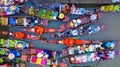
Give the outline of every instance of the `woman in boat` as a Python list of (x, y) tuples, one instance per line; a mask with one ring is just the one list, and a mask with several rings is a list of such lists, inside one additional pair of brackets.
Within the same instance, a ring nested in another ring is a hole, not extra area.
[(14, 32), (9, 34), (11, 35), (9, 36), (15, 37), (17, 39), (26, 39), (39, 40), (40, 38), (40, 36), (33, 35), (27, 34), (20, 32)]
[(60, 32), (59, 29), (53, 28), (43, 28), (40, 26), (34, 26), (36, 27), (24, 28), (23, 31), (29, 32), (33, 32), (37, 34), (42, 35), (44, 33), (49, 33)]
[[(83, 54), (79, 54), (66, 57), (61, 60), (65, 60), (69, 62), (71, 64), (76, 64), (88, 62), (93, 62), (97, 61), (104, 60), (112, 59), (118, 56), (119, 56), (119, 51), (117, 50), (103, 50), (105, 51), (97, 52), (92, 52)], [(66, 58), (67, 58), (68, 59), (66, 59)], [(63, 62), (64, 62), (65, 61), (63, 61)]]
[(41, 42), (46, 43), (59, 44), (63, 44), (64, 46), (64, 44), (69, 47), (71, 47), (75, 45), (76, 45), (89, 44), (93, 42), (89, 40), (83, 40), (70, 38), (65, 38), (67, 39), (59, 40), (41, 40)]
[[(98, 41), (100, 42), (96, 43), (87, 44), (79, 46), (69, 47), (63, 50), (62, 51), (62, 56), (63, 54), (62, 58), (63, 57), (70, 55), (81, 54), (86, 53), (99, 51), (104, 50), (111, 50), (118, 46), (120, 46), (120, 41)], [(65, 52), (64, 53), (64, 51), (65, 51)]]

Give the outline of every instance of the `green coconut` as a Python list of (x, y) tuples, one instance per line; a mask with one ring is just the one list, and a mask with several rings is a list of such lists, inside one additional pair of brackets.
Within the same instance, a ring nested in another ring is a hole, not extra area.
[(0, 63), (3, 63), (4, 61), (1, 57), (0, 59)]
[(5, 54), (5, 50), (3, 49), (0, 50), (0, 55), (4, 55)]

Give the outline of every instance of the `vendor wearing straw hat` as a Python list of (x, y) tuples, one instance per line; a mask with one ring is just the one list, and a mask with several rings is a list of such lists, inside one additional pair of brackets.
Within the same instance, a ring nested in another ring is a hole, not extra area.
[(58, 19), (62, 20), (63, 18), (64, 20), (65, 16), (63, 13), (59, 13), (58, 15)]

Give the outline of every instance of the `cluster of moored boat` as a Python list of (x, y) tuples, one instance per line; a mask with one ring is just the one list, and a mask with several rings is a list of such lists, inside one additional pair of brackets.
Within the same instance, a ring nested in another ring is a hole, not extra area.
[[(115, 47), (120, 45), (120, 41), (119, 40), (107, 41), (87, 40), (75, 39), (74, 37), (86, 35), (99, 32), (106, 29), (106, 25), (93, 25), (90, 23), (95, 23), (100, 19), (103, 17), (103, 13), (106, 12), (119, 12), (120, 10), (120, 5), (107, 5), (99, 7), (93, 8), (80, 8), (73, 4), (51, 3), (42, 3), (44, 2), (37, 3), (37, 7), (32, 6), (28, 7), (24, 5), (22, 5), (28, 1), (26, 0), (1, 0), (0, 3), (0, 26), (11, 26), (24, 27), (20, 29), (23, 31), (23, 32), (19, 31), (14, 32), (10, 31), (0, 31), (0, 34), (3, 35), (9, 36), (9, 38), (21, 39), (38, 40), (39, 40), (44, 43), (59, 44), (65, 45), (69, 47), (65, 49), (64, 49), (60, 52), (50, 50), (35, 48), (34, 45), (29, 43), (29, 42), (17, 40), (7, 39), (0, 39), (0, 67), (25, 67), (25, 62), (28, 62), (34, 64), (40, 65), (44, 67), (67, 67), (67, 64), (77, 64), (81, 63), (98, 61), (112, 59), (115, 57), (119, 56), (119, 50), (114, 49)], [(47, 28), (45, 27), (49, 25), (49, 20), (53, 20), (56, 22), (65, 22), (58, 28)], [(51, 35), (52, 41), (47, 38), (42, 38), (43, 34), (47, 34), (46, 33)], [(69, 16), (73, 16), (73, 15), (77, 15), (80, 17), (73, 19)], [(29, 34), (24, 32), (30, 32), (35, 33), (33, 34)], [(27, 14), (26, 16), (23, 14)]]

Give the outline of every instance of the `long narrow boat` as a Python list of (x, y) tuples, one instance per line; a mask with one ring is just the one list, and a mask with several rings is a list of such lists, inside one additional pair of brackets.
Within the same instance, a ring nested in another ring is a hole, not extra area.
[(27, 7), (23, 6), (22, 8), (21, 6), (21, 11), (23, 11), (23, 12), (33, 16), (37, 16), (36, 17), (45, 19), (50, 20), (62, 21), (66, 21), (64, 22), (69, 21), (69, 16), (66, 16), (65, 14), (57, 12), (58, 11), (49, 10), (42, 8), (34, 8), (33, 6), (29, 7)]
[(1, 17), (0, 20), (0, 25), (5, 26), (23, 26), (27, 27), (25, 26), (29, 27), (27, 26), (32, 27), (38, 25), (45, 26), (47, 26), (47, 24), (45, 25), (45, 23), (48, 23), (48, 20), (43, 19), (39, 19), (35, 17), (29, 16), (3, 16), (5, 17)]
[(106, 60), (112, 59), (119, 56), (119, 52), (120, 52), (119, 50), (102, 50), (104, 51), (92, 52), (91, 52), (83, 54), (73, 55), (62, 59), (64, 63), (77, 64), (88, 62), (93, 62), (97, 61)]
[(40, 35), (36, 35), (28, 34), (21, 32), (18, 31), (16, 32), (3, 31), (1, 33), (0, 31), (1, 35), (4, 35), (9, 37), (9, 38), (13, 37), (11, 38), (21, 39), (25, 39), (36, 40), (40, 40)]
[(19, 40), (6, 39), (0, 39), (0, 47), (3, 48), (12, 48), (20, 50), (22, 50), (26, 48), (30, 48), (34, 46), (33, 45), (27, 42)]
[[(38, 5), (44, 8), (45, 8), (58, 11), (62, 12), (66, 14), (66, 13), (80, 15), (91, 14), (97, 12), (102, 12), (100, 11), (107, 12), (119, 12), (120, 10), (120, 5), (108, 5), (94, 8), (78, 8), (73, 4), (68, 4), (54, 3), (38, 3)], [(119, 3), (120, 1), (118, 0), (112, 0), (113, 3)]]
[(36, 26), (34, 27), (24, 28), (23, 31), (28, 32), (33, 32), (37, 34), (41, 35), (45, 33), (50, 33), (61, 32), (61, 30), (56, 28), (44, 28), (40, 26)]
[(98, 32), (103, 30), (107, 27), (104, 25), (92, 25), (88, 24), (88, 25), (81, 26), (74, 29), (69, 29), (63, 32), (52, 34), (52, 38), (60, 38), (73, 37), (86, 35)]
[[(23, 28), (23, 31), (26, 31), (26, 32), (33, 32), (37, 34), (27, 34), (22, 32), (16, 31), (16, 32), (10, 32), (10, 31), (1, 31), (0, 34), (5, 36), (12, 37), (12, 38), (16, 38), (16, 39), (30, 39), (30, 40), (41, 40), (42, 39), (41, 36), (43, 33), (54, 33), (54, 32), (59, 32), (59, 29), (56, 29), (56, 28), (42, 28), (41, 26), (30, 27), (30, 28)], [(38, 35), (37, 35), (38, 34)]]
[(84, 40), (78, 39), (74, 39), (71, 37), (72, 38), (68, 38), (59, 40), (41, 40), (41, 42), (46, 43), (58, 44), (62, 44), (68, 46), (69, 47), (73, 47), (71, 46), (77, 45), (90, 44), (94, 41), (90, 40)]
[(1, 64), (0, 67), (26, 67), (26, 64), (24, 63), (16, 63), (18, 64), (12, 63), (4, 63), (6, 64)]
[(61, 31), (64, 31), (68, 29), (72, 29), (83, 25), (96, 22), (97, 20), (103, 17), (103, 13), (101, 12), (97, 12), (99, 13), (96, 13), (89, 15), (80, 16), (79, 18), (75, 19), (72, 20), (67, 23), (62, 24), (60, 27)]
[(93, 43), (89, 44), (87, 44), (79, 46), (70, 47), (62, 50), (61, 55), (62, 53), (62, 57), (64, 57), (77, 54), (82, 54), (86, 53), (99, 51), (104, 50), (109, 50), (113, 49), (118, 46), (120, 46), (120, 41), (114, 40), (112, 41), (98, 41), (97, 43), (97, 41)]
[(73, 4), (68, 4), (56, 3), (58, 2), (54, 3), (51, 2), (47, 3), (40, 2), (37, 4), (41, 7), (48, 9), (55, 10), (61, 12), (63, 12), (65, 14), (69, 14), (82, 15), (87, 15), (85, 14), (89, 15), (96, 12), (100, 12), (100, 10), (98, 10), (95, 8), (78, 8)]
[(0, 6), (8, 6), (13, 5), (17, 5), (27, 2), (29, 0), (1, 0), (0, 2)]
[(71, 47), (75, 45), (80, 45), (81, 46), (85, 44), (87, 45), (88, 44), (99, 42), (98, 43), (101, 41), (88, 40), (84, 40), (71, 38), (65, 38), (67, 39), (55, 40), (41, 40), (42, 42), (47, 43), (60, 44), (67, 45), (65, 46)]

